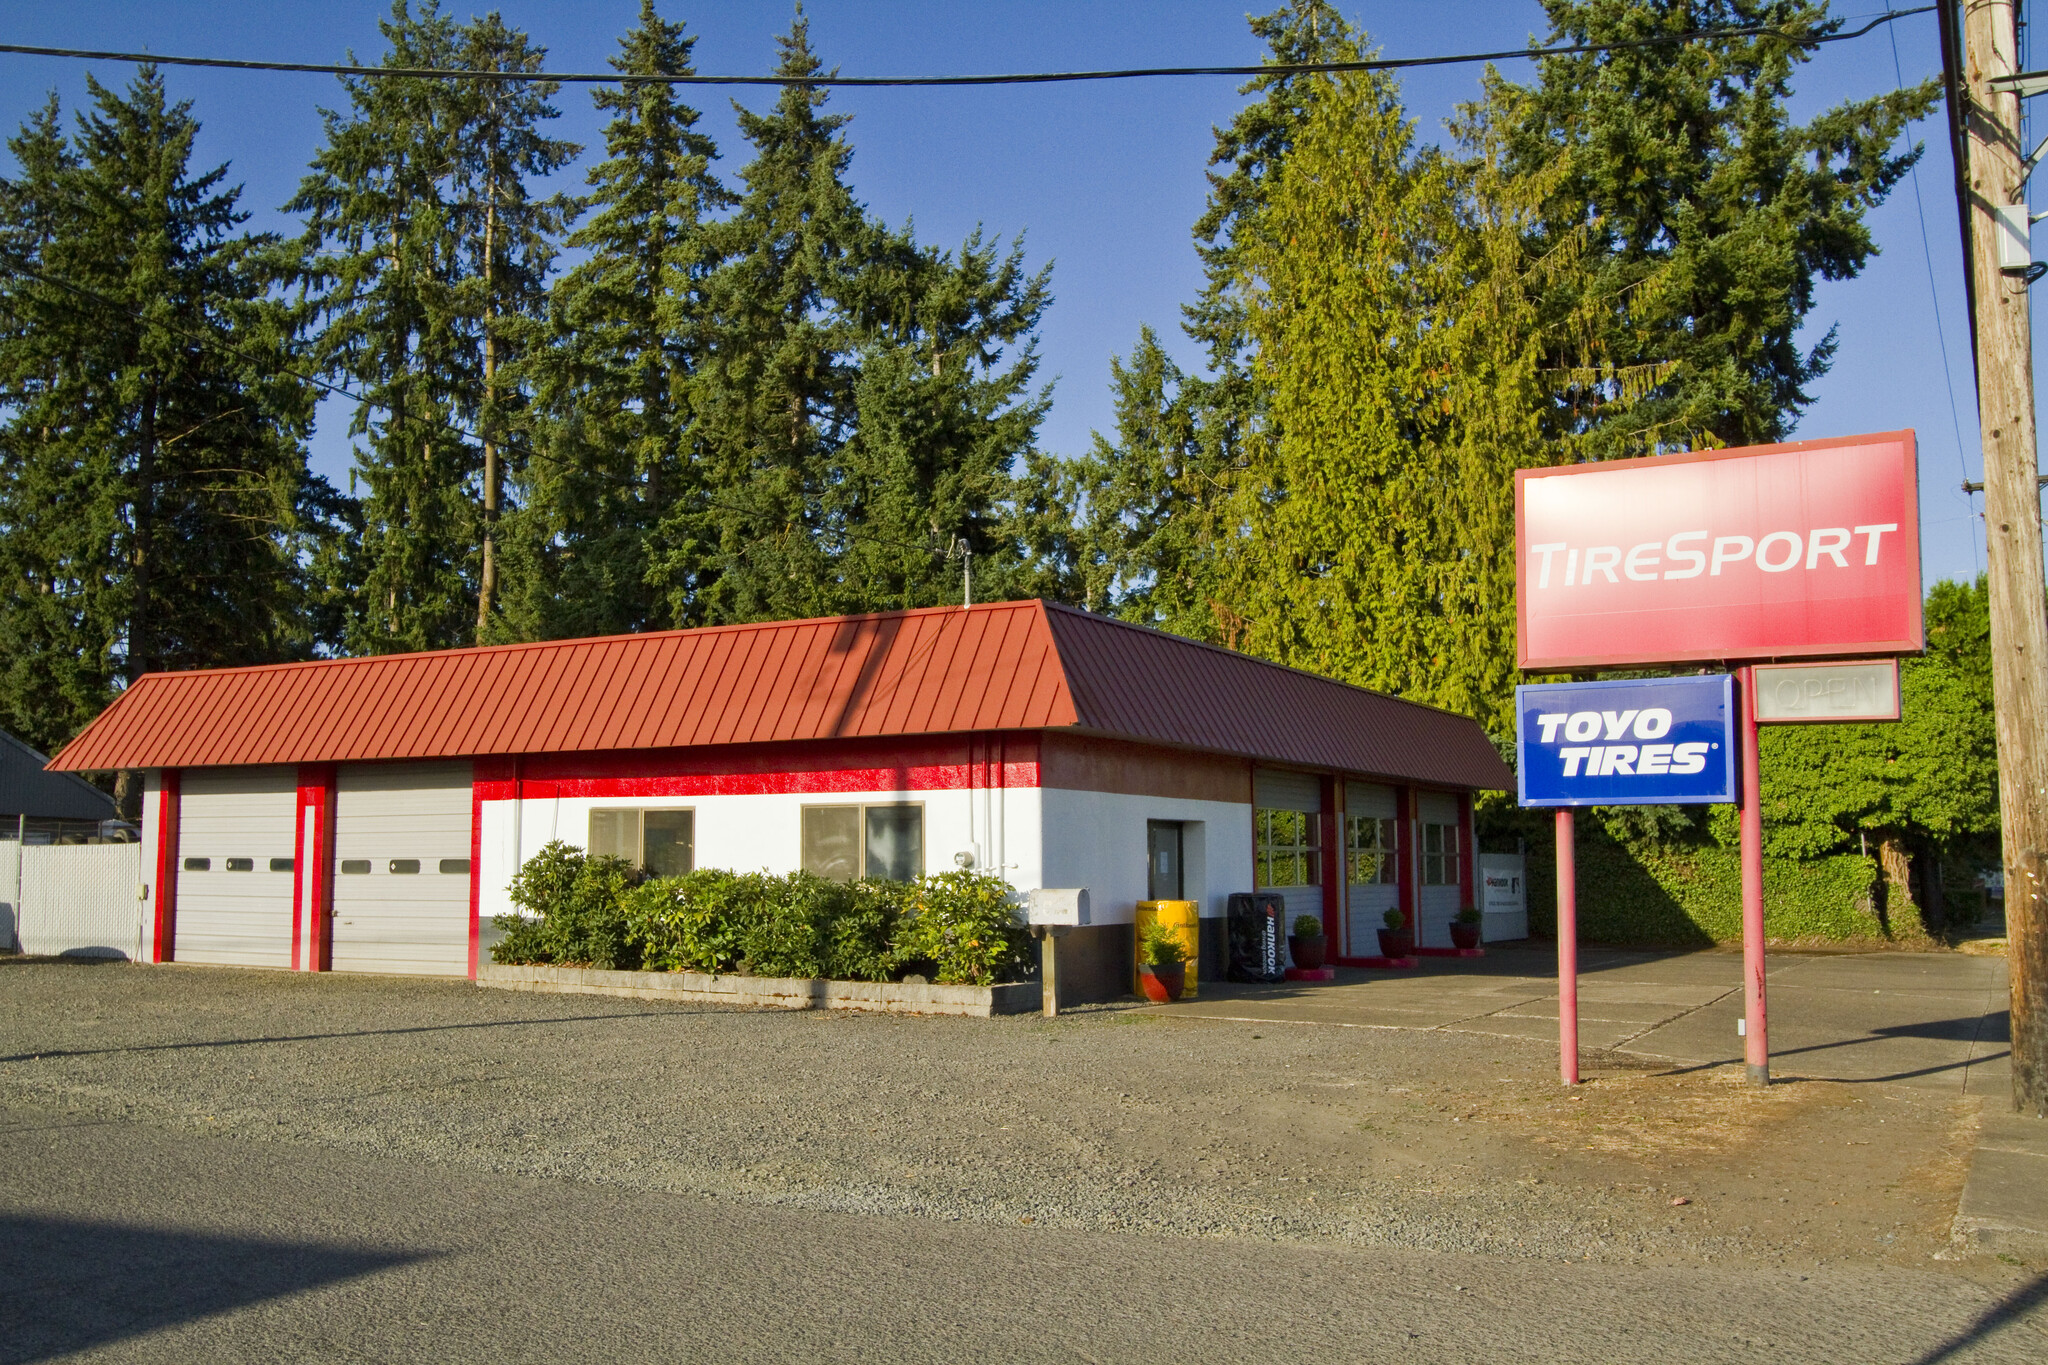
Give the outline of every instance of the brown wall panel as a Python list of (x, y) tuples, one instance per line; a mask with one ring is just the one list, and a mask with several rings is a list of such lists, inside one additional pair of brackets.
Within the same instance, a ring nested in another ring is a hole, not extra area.
[(1250, 762), (1242, 759), (1192, 753), (1117, 740), (1051, 732), (1045, 732), (1040, 753), (1040, 785), (1048, 787), (1149, 796), (1161, 796), (1250, 804), (1252, 797)]

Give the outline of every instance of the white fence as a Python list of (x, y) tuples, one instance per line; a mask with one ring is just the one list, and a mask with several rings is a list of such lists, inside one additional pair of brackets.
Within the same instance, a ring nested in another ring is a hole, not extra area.
[(15, 861), (18, 873), (8, 878), (14, 898), (0, 910), (0, 944), (11, 939), (18, 950), (29, 954), (122, 957), (137, 961), (143, 957), (146, 903), (139, 896), (142, 869), (140, 844), (66, 845), (0, 845), (0, 878), (16, 870), (5, 865)]

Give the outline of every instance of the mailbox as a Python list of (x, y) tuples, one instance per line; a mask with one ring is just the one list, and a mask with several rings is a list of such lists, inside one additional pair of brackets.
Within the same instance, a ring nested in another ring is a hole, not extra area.
[(1027, 922), (1033, 926), (1064, 927), (1085, 927), (1091, 925), (1089, 893), (1085, 888), (1058, 889), (1042, 888), (1029, 891), (1027, 905)]

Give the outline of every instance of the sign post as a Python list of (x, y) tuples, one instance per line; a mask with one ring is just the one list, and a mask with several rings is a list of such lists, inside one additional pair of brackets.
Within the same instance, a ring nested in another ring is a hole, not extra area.
[(1713, 676), (1520, 686), (1517, 690), (1518, 796), (1523, 807), (1556, 806), (1560, 1075), (1565, 1085), (1578, 1084), (1577, 939), (1574, 807), (1595, 805), (1727, 803), (1735, 798), (1736, 762), (1732, 678)]
[(1576, 1085), (1580, 1081), (1577, 996), (1577, 932), (1574, 810), (1563, 806), (1555, 812), (1560, 1053), (1560, 1075), (1563, 1085)]
[(1744, 1022), (1746, 1077), (1751, 1083), (1769, 1084), (1769, 1057), (1766, 1005), (1766, 973), (1761, 803), (1755, 667), (1744, 668), (1741, 683), (1741, 757), (1742, 789), (1740, 829), (1744, 983)]

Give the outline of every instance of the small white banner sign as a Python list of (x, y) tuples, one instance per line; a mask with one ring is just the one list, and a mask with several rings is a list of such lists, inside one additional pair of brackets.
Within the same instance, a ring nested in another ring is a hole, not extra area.
[(1760, 665), (1755, 668), (1755, 711), (1758, 723), (1893, 721), (1901, 717), (1897, 665), (1896, 659), (1879, 661), (1780, 665)]

